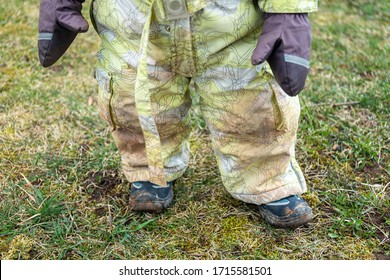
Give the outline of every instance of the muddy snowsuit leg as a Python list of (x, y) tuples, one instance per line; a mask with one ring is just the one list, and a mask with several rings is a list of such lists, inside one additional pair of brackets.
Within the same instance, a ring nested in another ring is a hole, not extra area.
[[(202, 113), (210, 131), (212, 146), (216, 156), (224, 186), (233, 197), (249, 203), (262, 204), (294, 194), (300, 194), (306, 191), (305, 180), (295, 158), (295, 145), (300, 109), (298, 97), (287, 96), (276, 83), (268, 66), (257, 68), (252, 65), (250, 58), (261, 30), (262, 16), (255, 8), (252, 0), (212, 1), (185, 1), (189, 16), (174, 20), (167, 19), (160, 5), (162, 1), (121, 0), (94, 0), (92, 15), (102, 42), (98, 55), (96, 77), (99, 84), (99, 104), (101, 116), (111, 125), (113, 138), (121, 154), (123, 171), (129, 181), (149, 181), (161, 185), (180, 177), (188, 165), (190, 128), (188, 112), (192, 103), (189, 92), (189, 85), (192, 80), (199, 95)], [(274, 6), (266, 1), (260, 1), (260, 6), (263, 10), (270, 9), (302, 9), (313, 10), (315, 1), (290, 1), (300, 3), (301, 7), (275, 6), (280, 2), (292, 3), (282, 0), (275, 0)]]

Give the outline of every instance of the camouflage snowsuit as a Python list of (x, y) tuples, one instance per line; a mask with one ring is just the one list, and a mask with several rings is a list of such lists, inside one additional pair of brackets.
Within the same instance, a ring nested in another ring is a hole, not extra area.
[[(260, 204), (274, 201), (292, 194), (300, 194), (306, 191), (305, 180), (295, 158), (294, 152), (300, 109), (298, 97), (287, 96), (276, 83), (268, 66), (254, 68), (250, 59), (262, 26), (262, 14), (255, 9), (252, 0), (186, 0), (173, 2), (185, 2), (188, 16), (173, 20), (166, 14), (161, 0), (94, 0), (91, 12), (95, 27), (102, 41), (98, 56), (96, 76), (99, 86), (99, 101), (100, 115), (112, 126), (112, 134), (121, 155), (123, 171), (128, 181), (150, 181), (163, 186), (182, 175), (188, 164), (190, 151), (189, 146), (190, 125), (188, 112), (192, 102), (189, 89), (191, 80), (200, 98), (200, 107), (210, 133), (213, 148), (225, 188), (233, 197), (249, 203)], [(259, 0), (259, 6), (262, 11), (287, 13), (316, 11), (317, 0)]]

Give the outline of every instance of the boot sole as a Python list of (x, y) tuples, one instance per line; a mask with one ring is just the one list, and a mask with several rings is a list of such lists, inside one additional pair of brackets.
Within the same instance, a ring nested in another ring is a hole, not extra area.
[(261, 209), (260, 212), (261, 217), (270, 224), (276, 227), (283, 228), (297, 228), (301, 226), (306, 224), (312, 220), (314, 216), (311, 210), (301, 214), (295, 217), (288, 217), (282, 218), (278, 216), (274, 215), (270, 212), (264, 209)]
[(129, 206), (132, 211), (139, 212), (144, 212), (157, 213), (161, 212), (167, 208), (169, 207), (173, 200), (173, 192), (170, 192), (170, 193), (166, 199), (162, 200), (153, 200), (153, 198), (149, 199), (144, 197), (142, 193), (134, 197), (130, 197), (129, 202)]

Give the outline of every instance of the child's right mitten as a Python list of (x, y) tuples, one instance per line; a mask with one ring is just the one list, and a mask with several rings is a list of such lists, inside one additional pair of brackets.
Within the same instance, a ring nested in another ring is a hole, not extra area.
[(82, 4), (85, 0), (41, 0), (40, 5), (38, 43), (38, 51), (40, 63), (45, 67), (51, 66), (64, 54), (78, 34), (79, 33), (87, 31), (89, 27), (88, 23), (81, 14)]

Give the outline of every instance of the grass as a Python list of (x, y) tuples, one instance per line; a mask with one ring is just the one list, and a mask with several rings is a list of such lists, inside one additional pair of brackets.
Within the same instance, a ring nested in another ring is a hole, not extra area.
[(56, 66), (46, 69), (41, 68), (37, 60), (36, 40), (38, 11), (37, 1), (16, 1), (4, 3), (0, 13), (0, 259), (390, 259), (389, 235), (390, 231), (389, 190), (389, 116), (390, 100), (388, 71), (389, 67), (389, 4), (385, 1), (320, 1), (320, 12), (310, 15), (313, 32), (312, 68), (306, 90), (301, 95), (302, 108), (301, 125), (298, 137), (297, 154), (307, 179), (309, 191), (305, 196), (315, 210), (315, 220), (307, 226), (293, 230), (276, 229), (261, 221), (255, 207), (233, 199), (222, 188), (204, 124), (196, 109), (192, 112), (193, 125), (191, 166), (177, 184), (174, 205), (161, 215), (131, 213), (127, 207), (127, 184), (120, 172), (119, 156), (106, 126), (97, 115), (95, 96), (96, 86), (93, 76), (94, 61), (98, 43), (97, 35), (92, 31), (79, 36), (67, 53)]

